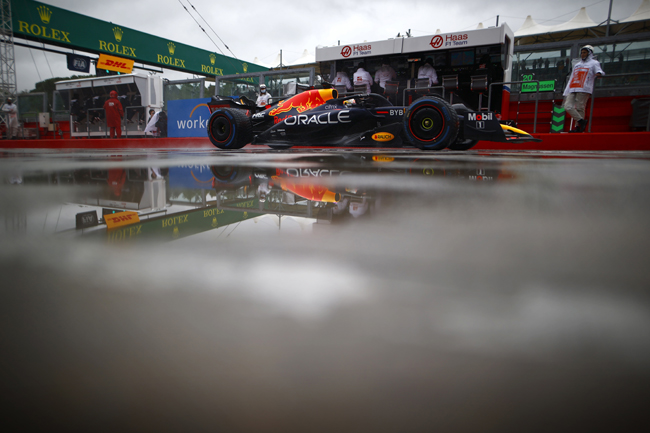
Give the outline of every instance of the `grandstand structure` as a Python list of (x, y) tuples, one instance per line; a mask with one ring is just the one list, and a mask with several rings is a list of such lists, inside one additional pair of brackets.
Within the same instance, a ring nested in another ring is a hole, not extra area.
[[(520, 29), (515, 32), (515, 58), (513, 80), (522, 81), (525, 75), (532, 75), (538, 80), (556, 80), (558, 86), (561, 87), (574, 59), (579, 58), (579, 49), (585, 45), (592, 45), (596, 56), (607, 74), (623, 74), (650, 71), (650, 0), (643, 0), (637, 11), (628, 18), (618, 21), (607, 20), (601, 23), (594, 22), (588, 15), (586, 9), (582, 8), (570, 21), (554, 26), (540, 25), (529, 15)], [(604, 81), (601, 85), (608, 87), (617, 83)], [(647, 82), (648, 78), (640, 80)]]
[[(559, 105), (573, 64), (579, 60), (580, 47), (591, 45), (606, 74), (603, 78), (598, 80), (590, 108), (594, 117), (592, 124), (600, 132), (624, 132), (633, 127), (631, 120), (636, 116), (635, 109), (641, 106), (650, 105), (650, 0), (643, 0), (637, 10), (628, 18), (613, 21), (609, 15), (606, 21), (598, 23), (592, 20), (584, 7), (569, 21), (553, 26), (540, 25), (530, 15), (515, 33), (511, 102), (511, 113), (519, 113), (519, 124), (531, 123), (530, 114), (521, 113), (534, 111), (524, 105), (538, 104), (536, 123), (542, 128), (536, 132), (547, 132), (552, 110), (552, 104)], [(527, 91), (526, 85), (520, 82), (550, 83), (546, 87), (542, 84), (538, 93)]]

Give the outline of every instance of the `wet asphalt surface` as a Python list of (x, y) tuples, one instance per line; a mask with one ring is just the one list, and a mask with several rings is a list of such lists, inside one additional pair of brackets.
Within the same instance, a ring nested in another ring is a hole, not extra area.
[[(520, 152), (421, 152), (413, 150), (314, 150), (270, 151), (256, 149), (239, 152), (99, 151), (2, 151), (0, 161), (0, 272), (2, 279), (0, 306), (1, 378), (6, 431), (202, 431), (247, 432), (599, 431), (638, 432), (650, 429), (644, 408), (650, 399), (650, 153)], [(137, 211), (139, 222), (107, 230), (103, 211)]]

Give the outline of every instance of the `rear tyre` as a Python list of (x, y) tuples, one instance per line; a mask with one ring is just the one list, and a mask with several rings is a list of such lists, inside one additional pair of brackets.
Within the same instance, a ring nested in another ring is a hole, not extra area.
[(403, 125), (405, 134), (409, 142), (420, 149), (427, 150), (440, 150), (445, 148), (455, 141), (458, 134), (459, 124), (459, 119), (457, 114), (450, 104), (443, 100), (435, 97), (427, 96), (416, 101), (408, 108), (404, 116)]
[(208, 123), (208, 135), (213, 145), (221, 149), (240, 149), (252, 141), (252, 126), (249, 118), (242, 112), (236, 109), (220, 108), (213, 112)]

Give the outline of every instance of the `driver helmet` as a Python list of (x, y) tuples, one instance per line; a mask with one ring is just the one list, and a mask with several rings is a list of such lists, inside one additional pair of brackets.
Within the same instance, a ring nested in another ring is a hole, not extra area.
[(113, 98), (117, 98), (117, 94), (118, 95), (116, 91), (114, 90), (110, 92), (110, 97)]
[(265, 93), (266, 91), (266, 86), (265, 84), (261, 84), (260, 87), (260, 93)]

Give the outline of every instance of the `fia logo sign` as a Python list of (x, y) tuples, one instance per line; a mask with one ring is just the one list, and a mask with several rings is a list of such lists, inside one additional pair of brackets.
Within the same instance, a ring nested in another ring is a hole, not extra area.
[(79, 70), (84, 70), (88, 69), (88, 64), (86, 60), (82, 58), (74, 58), (73, 63), (73, 65), (74, 69)]

